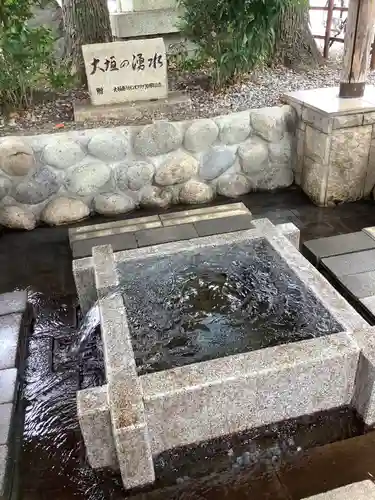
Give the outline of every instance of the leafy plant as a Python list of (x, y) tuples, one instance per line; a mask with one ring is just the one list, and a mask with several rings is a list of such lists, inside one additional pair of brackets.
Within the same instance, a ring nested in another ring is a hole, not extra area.
[(220, 87), (226, 84), (241, 74), (249, 72), (255, 65), (269, 58), (274, 46), (275, 38), (275, 28), (280, 15), (290, 2), (297, 3), (303, 0), (179, 0), (182, 8), (181, 28), (184, 35), (196, 44), (206, 59), (212, 62), (212, 78), (215, 87)]
[(44, 77), (53, 84), (58, 81), (59, 70), (53, 55), (55, 40), (50, 30), (44, 27), (30, 28), (28, 22), (32, 16), (32, 8), (35, 3), (34, 0), (0, 0), (0, 106), (5, 107), (27, 107), (32, 101), (33, 91)]

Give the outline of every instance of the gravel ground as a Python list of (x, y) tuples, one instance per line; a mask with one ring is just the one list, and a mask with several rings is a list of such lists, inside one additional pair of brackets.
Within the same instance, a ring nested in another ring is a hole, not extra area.
[[(317, 69), (303, 69), (295, 70), (282, 67), (265, 68), (257, 71), (218, 94), (207, 90), (207, 78), (198, 74), (180, 76), (170, 74), (169, 89), (174, 90), (180, 90), (185, 91), (191, 96), (192, 108), (188, 110), (182, 110), (172, 116), (146, 116), (143, 122), (151, 121), (159, 118), (175, 120), (180, 120), (203, 117), (211, 117), (249, 109), (280, 105), (283, 92), (333, 86), (337, 86), (340, 81), (341, 55), (342, 50), (337, 49), (332, 51), (333, 58), (325, 65)], [(118, 120), (111, 120), (96, 122), (75, 123), (73, 115), (73, 101), (88, 98), (87, 92), (74, 90), (56, 95), (54, 99), (36, 105), (32, 108), (22, 113), (13, 113), (8, 120), (0, 116), (0, 135), (25, 135), (47, 133), (57, 131), (123, 125), (132, 123)], [(369, 83), (375, 84), (375, 71), (369, 77)]]

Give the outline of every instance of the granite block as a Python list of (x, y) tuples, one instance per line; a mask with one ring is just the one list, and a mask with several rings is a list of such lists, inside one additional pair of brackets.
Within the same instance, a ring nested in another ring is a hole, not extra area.
[(295, 224), (291, 223), (283, 223), (281, 224), (277, 224), (276, 227), (278, 231), (288, 239), (297, 250), (299, 250), (300, 242), (300, 231)]
[(161, 244), (170, 242), (190, 239), (198, 237), (198, 234), (195, 229), (194, 225), (189, 223), (177, 226), (165, 227), (161, 228), (137, 231), (135, 235), (139, 247), (145, 246), (149, 246)]
[(9, 403), (13, 403), (15, 396), (16, 392), (17, 372), (17, 368), (9, 368), (11, 369), (0, 370), (0, 404)]
[(321, 238), (307, 241), (304, 243), (303, 247), (312, 258), (314, 263), (318, 263), (322, 258), (340, 255), (375, 248), (375, 241), (363, 232), (356, 232), (354, 233), (344, 234), (325, 238)]
[(23, 326), (23, 315), (19, 313), (15, 314), (9, 314), (4, 316), (0, 316), (0, 371), (9, 368), (14, 368), (16, 364), (19, 339)]
[(26, 310), (27, 304), (27, 291), (14, 291), (16, 292), (11, 292), (0, 295), (0, 316), (17, 313), (22, 313)]
[(369, 328), (356, 330), (352, 336), (360, 350), (360, 356), (357, 370), (355, 388), (353, 399), (353, 404), (367, 425), (373, 425), (375, 422), (375, 339), (375, 328), (367, 327)]
[(118, 278), (112, 249), (110, 245), (101, 245), (93, 248), (92, 252), (93, 254), (93, 264), (95, 279), (95, 286), (99, 297), (106, 293), (110, 290), (118, 287)]
[(150, 444), (147, 427), (145, 424), (138, 424), (127, 428), (115, 430), (115, 436), (117, 453), (123, 484), (126, 489), (130, 489), (151, 484), (155, 481), (155, 474)]
[(10, 435), (11, 423), (12, 418), (13, 414), (13, 403), (7, 403), (3, 404), (0, 404), (0, 445), (8, 444), (8, 440)]
[(78, 417), (87, 452), (88, 459), (90, 464), (93, 468), (98, 468), (109, 467), (116, 470), (118, 466), (114, 441), (112, 433), (111, 416), (108, 398), (108, 386), (104, 386), (78, 391), (77, 396), (77, 409)]
[(339, 277), (345, 276), (351, 274), (363, 273), (375, 270), (375, 249), (351, 253), (322, 259), (322, 263), (330, 272)]
[(234, 215), (232, 216), (205, 220), (201, 220), (194, 223), (194, 226), (199, 236), (209, 236), (215, 234), (227, 233), (232, 232), (245, 230), (253, 228), (251, 221), (251, 213), (241, 215)]
[(91, 258), (86, 258), (73, 260), (73, 274), (78, 297), (82, 313), (85, 314), (89, 311), (90, 307), (97, 301), (98, 297), (95, 285), (95, 279), (92, 256)]
[(145, 423), (144, 412), (144, 408), (142, 396), (142, 390), (134, 362), (129, 366), (124, 365), (122, 369), (112, 373), (108, 385), (108, 394), (112, 417), (112, 424), (115, 430)]
[(306, 341), (282, 345), (275, 347), (200, 363), (146, 375), (140, 377), (143, 391), (146, 416), (154, 455), (164, 450), (197, 442), (282, 420), (350, 404), (354, 390), (354, 382), (359, 353), (359, 349), (344, 332)]
[(101, 319), (101, 331), (107, 378), (110, 380), (112, 374), (122, 370), (124, 367), (135, 366), (135, 361), (129, 329), (123, 300), (120, 295), (102, 297), (99, 301), (99, 307)]

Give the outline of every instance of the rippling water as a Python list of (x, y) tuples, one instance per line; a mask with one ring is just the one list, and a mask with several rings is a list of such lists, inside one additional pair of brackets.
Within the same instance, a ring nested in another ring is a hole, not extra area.
[(185, 252), (171, 256), (165, 255), (155, 258), (119, 264), (120, 280), (128, 317), (138, 369), (140, 374), (161, 370), (192, 363), (339, 332), (342, 328), (315, 297), (303, 284), (265, 240), (258, 240), (250, 244), (226, 245), (214, 248), (203, 249), (198, 252)]
[[(328, 333), (341, 329), (312, 294), (305, 290), (296, 277), (263, 242), (244, 247), (223, 247), (207, 254), (203, 251), (198, 255), (182, 255), (124, 265), (120, 269), (123, 278), (119, 292), (123, 294), (128, 312), (139, 372), (143, 373)], [(23, 500), (34, 500), (55, 496), (57, 500), (77, 499), (94, 500), (126, 498), (119, 474), (109, 471), (95, 471), (88, 465), (77, 418), (76, 393), (78, 389), (103, 384), (105, 380), (100, 333), (98, 308), (94, 307), (76, 328), (67, 328), (65, 304), (46, 315), (51, 298), (33, 293), (32, 298), (38, 317), (34, 331), (30, 337), (23, 395), (25, 422), (20, 476)], [(351, 410), (342, 409), (324, 414), (281, 423), (192, 447), (166, 452), (155, 458), (157, 481), (154, 487), (135, 496), (144, 499), (234, 500), (240, 498), (253, 498), (250, 487), (261, 472), (272, 473), (281, 462), (297, 457), (307, 448), (358, 434), (362, 430)]]

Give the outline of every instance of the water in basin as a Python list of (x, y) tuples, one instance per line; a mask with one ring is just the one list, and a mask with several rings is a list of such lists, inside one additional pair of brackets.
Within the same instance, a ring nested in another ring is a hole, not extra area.
[(339, 332), (343, 329), (310, 290), (306, 288), (297, 276), (265, 239), (211, 247), (170, 255), (163, 255), (142, 260), (118, 263), (118, 270), (139, 374), (154, 372), (188, 364)]

